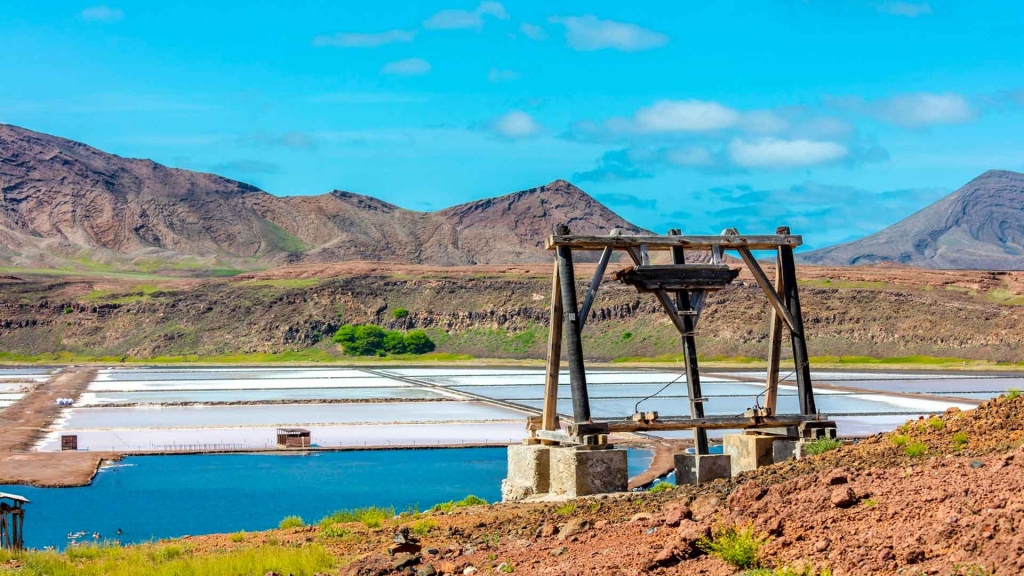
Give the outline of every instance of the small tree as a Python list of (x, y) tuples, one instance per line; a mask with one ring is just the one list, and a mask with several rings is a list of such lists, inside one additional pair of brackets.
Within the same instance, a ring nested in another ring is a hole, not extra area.
[(397, 320), (407, 317), (409, 315), (409, 311), (404, 308), (397, 308), (392, 311), (392, 317)]
[(406, 340), (402, 333), (395, 331), (387, 331), (384, 337), (383, 343), (384, 349), (388, 354), (404, 354), (407, 350)]
[(436, 347), (424, 330), (411, 330), (405, 336), (405, 349), (408, 353), (417, 354), (422, 354), (432, 352)]

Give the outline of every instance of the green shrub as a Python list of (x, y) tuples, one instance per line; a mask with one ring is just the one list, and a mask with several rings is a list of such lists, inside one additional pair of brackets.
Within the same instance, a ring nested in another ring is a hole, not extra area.
[(927, 425), (934, 430), (938, 431), (943, 429), (946, 423), (940, 418), (933, 416), (926, 421)]
[(871, 498), (867, 498), (861, 502), (865, 507), (873, 507), (877, 506), (878, 502), (877, 500)]
[(69, 306), (64, 308), (63, 311), (64, 314), (69, 314), (73, 313), (74, 309)]
[(557, 515), (564, 516), (569, 516), (575, 513), (576, 509), (576, 505), (572, 503), (567, 503), (557, 507), (555, 511)]
[(389, 354), (424, 354), (435, 350), (435, 345), (423, 330), (412, 330), (405, 334), (399, 331), (386, 330), (374, 325), (353, 325), (347, 324), (339, 327), (332, 340), (342, 345), (346, 354), (357, 356), (383, 356)]
[(843, 444), (841, 440), (837, 439), (822, 437), (806, 443), (802, 446), (802, 453), (809, 455), (817, 455), (822, 453), (840, 448)]
[(926, 454), (928, 450), (927, 445), (922, 442), (916, 442), (908, 444), (904, 447), (904, 452), (907, 456), (912, 457), (918, 457)]
[(1005, 397), (1009, 400), (1013, 400), (1017, 398), (1021, 395), (1022, 391), (1017, 388), (1009, 388)]
[(338, 524), (332, 524), (327, 526), (321, 526), (320, 531), (320, 536), (327, 538), (344, 538), (350, 534), (351, 531)]
[(891, 438), (891, 441), (896, 447), (903, 446), (908, 443), (909, 437), (905, 435), (896, 435)]
[(229, 536), (229, 540), (234, 543), (239, 543), (244, 541), (246, 536), (245, 531), (240, 531), (235, 533), (234, 533)]
[(668, 482), (661, 481), (656, 484), (650, 488), (649, 493), (658, 493), (663, 492), (670, 491), (675, 487)]
[(487, 501), (474, 495), (470, 495), (459, 501), (451, 501), (434, 505), (431, 509), (432, 512), (440, 511), (446, 513), (448, 513), (457, 508), (461, 508), (473, 506), (488, 505)]
[(968, 434), (964, 431), (959, 431), (954, 434), (952, 438), (954, 445), (955, 449), (959, 450), (966, 446), (969, 441)]
[(506, 561), (500, 564), (497, 568), (499, 572), (504, 573), (514, 573), (515, 569), (512, 563)]
[(621, 336), (621, 340), (625, 341), (629, 341), (634, 337), (633, 333), (629, 331), (624, 331)]
[(411, 532), (418, 535), (426, 535), (437, 527), (437, 522), (428, 518), (414, 522), (410, 527)]
[(799, 566), (785, 566), (772, 569), (758, 569), (746, 572), (745, 576), (832, 576), (832, 571), (829, 567), (824, 567), (819, 570), (808, 564)]
[(321, 519), (319, 524), (322, 529), (337, 524), (342, 524), (355, 522), (359, 522), (370, 528), (376, 528), (381, 526), (384, 520), (390, 519), (396, 515), (394, 507), (385, 507), (369, 506), (369, 507), (341, 510), (335, 512)]
[(278, 529), (284, 529), (299, 528), (305, 526), (305, 524), (302, 518), (298, 516), (288, 516), (282, 519), (279, 524)]
[(409, 311), (404, 308), (395, 308), (391, 314), (393, 319), (401, 319), (406, 317), (409, 315)]
[(706, 553), (716, 556), (739, 569), (757, 568), (759, 564), (761, 548), (771, 540), (769, 536), (757, 533), (752, 525), (740, 526), (716, 527), (711, 538), (702, 538), (697, 542), (697, 546)]
[(407, 353), (416, 354), (425, 354), (434, 351), (436, 346), (426, 333), (422, 330), (411, 330), (405, 336), (405, 345)]

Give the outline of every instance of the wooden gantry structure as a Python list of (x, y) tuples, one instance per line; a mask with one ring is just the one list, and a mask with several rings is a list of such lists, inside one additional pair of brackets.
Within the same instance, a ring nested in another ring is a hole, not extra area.
[(17, 495), (0, 492), (0, 548), (11, 550), (20, 550), (24, 548), (24, 505), (31, 502), (27, 499)]
[[(812, 385), (793, 254), (794, 248), (800, 246), (803, 239), (781, 226), (774, 235), (745, 236), (730, 228), (720, 235), (690, 236), (673, 229), (668, 235), (624, 235), (617, 229), (607, 236), (572, 235), (566, 225), (556, 225), (545, 246), (556, 253), (552, 285), (550, 330), (542, 417), (529, 419), (530, 443), (553, 443), (597, 447), (606, 446), (608, 433), (694, 429), (696, 454), (708, 454), (707, 429), (801, 428), (815, 421), (828, 426), (817, 414)], [(652, 294), (680, 334), (690, 407), (690, 417), (659, 419), (657, 413), (637, 413), (620, 420), (596, 421), (591, 417), (581, 335), (614, 252), (624, 252), (634, 265), (614, 273), (613, 279), (636, 287), (639, 292)], [(754, 278), (770, 305), (768, 366), (764, 406), (750, 409), (738, 416), (705, 416), (698, 364), (695, 331), (709, 291), (724, 289), (740, 272), (723, 263), (725, 251), (735, 251)], [(777, 415), (778, 382), (784, 328), (788, 330), (797, 382), (800, 414)], [(573, 251), (601, 251), (601, 256), (582, 303), (578, 304)], [(573, 409), (572, 420), (563, 431), (558, 421), (557, 404), (560, 364), (563, 344), (567, 358)], [(769, 250), (775, 252), (776, 270), (774, 279), (769, 279), (752, 252)], [(710, 263), (685, 263), (686, 250), (711, 252)], [(650, 251), (670, 251), (672, 264), (651, 264)]]

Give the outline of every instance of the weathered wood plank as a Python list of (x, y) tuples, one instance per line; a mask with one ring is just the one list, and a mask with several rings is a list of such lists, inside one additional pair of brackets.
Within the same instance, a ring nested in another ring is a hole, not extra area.
[(556, 257), (553, 270), (551, 300), (551, 309), (549, 330), (548, 353), (546, 369), (544, 402), (542, 416), (542, 430), (557, 430), (557, 402), (563, 330), (563, 310), (561, 288), (559, 277), (559, 265)]
[[(557, 251), (557, 259), (559, 271), (558, 277), (562, 295), (563, 317), (563, 326), (573, 403), (573, 417), (576, 422), (583, 422), (591, 420), (591, 416), (583, 354), (578, 312), (572, 249), (562, 245)], [(556, 233), (568, 235), (569, 231), (567, 226), (560, 224), (554, 227)]]
[(694, 290), (721, 290), (739, 274), (739, 270), (732, 269), (727, 266), (718, 266), (698, 264), (689, 265), (644, 265), (627, 268), (614, 273), (613, 278), (621, 282), (635, 286), (640, 292), (652, 292), (660, 290), (672, 292)]
[[(660, 304), (681, 335), (692, 334), (677, 312), (676, 308), (667, 292), (661, 290), (653, 292), (657, 298)], [(642, 262), (642, 258), (639, 249), (635, 247), (627, 247), (626, 251), (635, 264), (639, 266)]]
[(551, 250), (563, 246), (579, 250), (602, 250), (606, 247), (617, 249), (647, 245), (648, 250), (667, 250), (674, 246), (697, 250), (705, 250), (719, 247), (730, 249), (745, 247), (751, 250), (774, 250), (781, 246), (796, 247), (802, 245), (802, 237), (798, 235), (768, 235), (724, 236), (707, 235), (703, 236), (598, 236), (576, 235), (552, 235), (545, 242), (546, 249)]
[(601, 256), (590, 285), (586, 294), (579, 313), (579, 322), (581, 331), (585, 327), (592, 305), (605, 273), (613, 251), (610, 247), (606, 247)]
[[(695, 337), (695, 323), (693, 317), (684, 317), (683, 321), (688, 333), (681, 338), (684, 354), (684, 363), (687, 383), (690, 412), (691, 418), (697, 419), (705, 417), (702, 394)], [(706, 431), (700, 428), (693, 429), (696, 454), (704, 455), (709, 453), (708, 439)], [(675, 292), (675, 303), (678, 311), (692, 313), (690, 292), (683, 290)], [(677, 269), (688, 268), (685, 262), (685, 250), (681, 247), (672, 247), (672, 263)], [(668, 233), (673, 236), (681, 235), (681, 230), (673, 229)], [(721, 267), (715, 266), (713, 269), (721, 273)], [(730, 282), (735, 275), (727, 274)], [(724, 267), (727, 273), (731, 273), (728, 267)]]
[(688, 418), (649, 422), (635, 422), (631, 420), (608, 422), (608, 429), (610, 433), (621, 432), (662, 431), (683, 430), (698, 428), (707, 430), (720, 429), (772, 428), (798, 425), (803, 422), (816, 420), (818, 418), (802, 415), (780, 415), (776, 416), (751, 418), (742, 416), (714, 416), (702, 418)]
[[(768, 367), (766, 382), (766, 398), (765, 403), (771, 414), (776, 414), (780, 363), (781, 357), (783, 320), (774, 307), (770, 310), (769, 331), (769, 344)], [(785, 294), (781, 265), (781, 259), (777, 259), (775, 287), (776, 294)]]

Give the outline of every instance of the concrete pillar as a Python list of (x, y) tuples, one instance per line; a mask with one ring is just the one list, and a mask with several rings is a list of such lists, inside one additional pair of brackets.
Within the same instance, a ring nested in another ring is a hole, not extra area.
[(774, 436), (755, 434), (728, 434), (723, 436), (723, 453), (730, 456), (731, 475), (735, 476), (741, 472), (754, 470), (774, 463), (773, 444), (776, 438)]
[(550, 494), (566, 496), (572, 498), (596, 494), (628, 491), (628, 476), (626, 449), (583, 449), (575, 447), (551, 447), (550, 452), (550, 479), (549, 490)]
[(731, 477), (730, 455), (722, 454), (709, 454), (705, 455), (689, 454), (678, 454), (674, 456), (675, 464), (676, 481), (677, 485), (699, 485), (717, 479)]
[(542, 445), (510, 445), (508, 449), (508, 477), (502, 481), (502, 501), (517, 501), (538, 494), (544, 494), (549, 491), (550, 481), (550, 455), (551, 447)]

